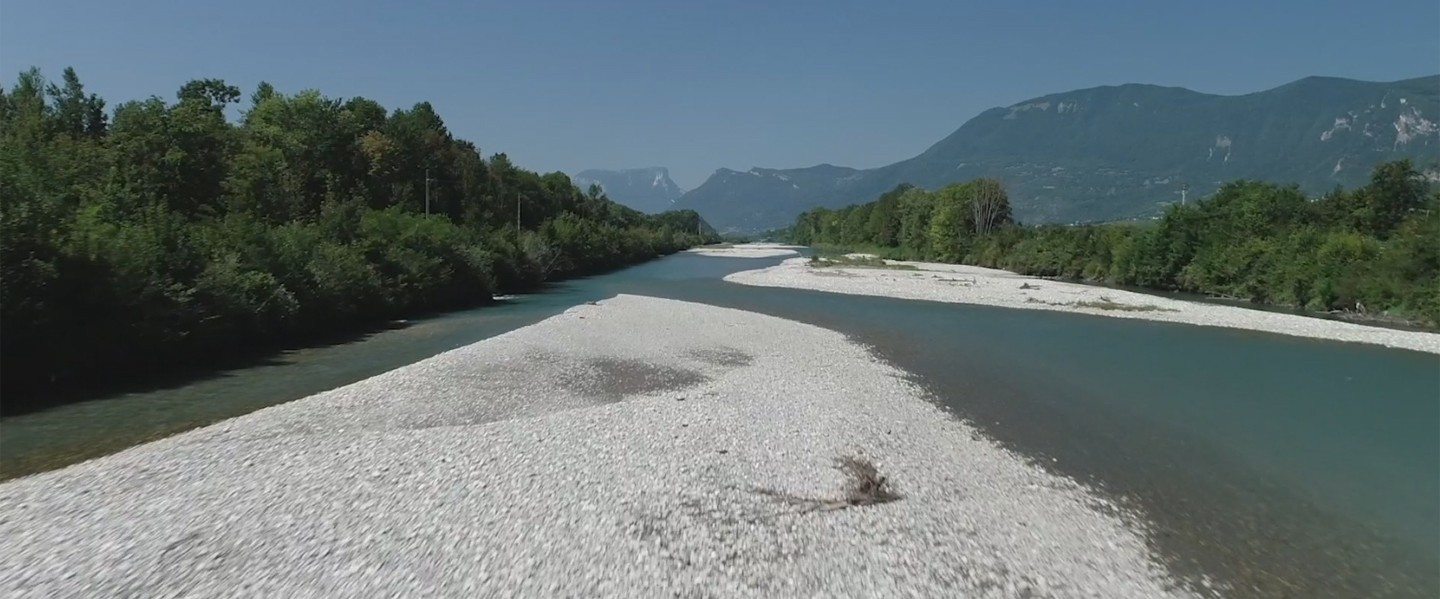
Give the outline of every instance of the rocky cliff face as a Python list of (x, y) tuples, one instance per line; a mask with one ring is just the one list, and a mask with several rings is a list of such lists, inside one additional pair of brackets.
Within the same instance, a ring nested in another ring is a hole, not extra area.
[(621, 204), (646, 213), (657, 213), (666, 211), (671, 209), (675, 200), (685, 192), (670, 177), (667, 167), (649, 167), (643, 168), (620, 170), (587, 170), (579, 173), (571, 179), (582, 189), (586, 189), (592, 184), (598, 184), (609, 198)]

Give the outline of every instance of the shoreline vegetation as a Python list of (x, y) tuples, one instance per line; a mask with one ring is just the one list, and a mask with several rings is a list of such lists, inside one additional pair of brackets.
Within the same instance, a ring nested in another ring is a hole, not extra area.
[(262, 82), (244, 103), (239, 89), (215, 79), (187, 81), (170, 101), (156, 96), (107, 109), (105, 100), (86, 92), (73, 68), (52, 82), (31, 68), (0, 94), (0, 319), (5, 415), (42, 408), (91, 392), (212, 367), (224, 360), (333, 339), (397, 319), (474, 306), (560, 278), (599, 273), (717, 240), (692, 210), (646, 215), (611, 202), (597, 186), (580, 191), (563, 172), (540, 174), (514, 166), (503, 152), (485, 157), (474, 143), (454, 137), (428, 102), (392, 111), (367, 98), (329, 98), (313, 90), (287, 95)]
[(1201, 295), (1299, 309), (1361, 324), (1367, 321), (1435, 330), (1440, 329), (1440, 192), (1407, 160), (1377, 165), (1367, 186), (1352, 190), (1337, 189), (1319, 198), (1308, 198), (1296, 187), (1256, 181), (1233, 181), (1209, 197), (1188, 204), (1172, 205), (1155, 221), (1073, 226), (1056, 225), (1024, 226), (1013, 221), (1003, 184), (991, 178), (959, 183), (931, 192), (903, 184), (870, 203), (835, 210), (820, 208), (802, 214), (789, 229), (768, 234), (790, 242), (832, 252), (864, 252), (878, 259), (972, 265), (1044, 278)]
[[(1255, 311), (1271, 312), (1404, 331), (1440, 333), (1440, 326), (1433, 326), (1425, 322), (1374, 314), (1343, 310), (1315, 311), (1292, 305), (1261, 303), (1225, 295), (1178, 292), (1151, 288), (1116, 286), (1097, 280), (1078, 279), (1062, 276), (1021, 275), (1032, 277), (1038, 281), (1051, 281), (1079, 285), (1092, 288), (1109, 289), (1196, 303), (1206, 303)], [(916, 263), (882, 258), (878, 255), (853, 248), (823, 245), (810, 248), (814, 252), (807, 265), (814, 267), (879, 268), (898, 270), (915, 270), (924, 265), (937, 266), (953, 266), (945, 263)], [(1182, 297), (1171, 298), (1161, 294), (1174, 294)], [(1001, 269), (994, 269), (1013, 274), (1021, 274)]]

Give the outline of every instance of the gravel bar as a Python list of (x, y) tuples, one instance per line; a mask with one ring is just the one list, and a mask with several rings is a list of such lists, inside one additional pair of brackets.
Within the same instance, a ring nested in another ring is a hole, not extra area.
[[(905, 375), (837, 332), (753, 313), (669, 300), (622, 295), (347, 386), (73, 466), (0, 484), (0, 595), (11, 597), (187, 596), (366, 597), (382, 596), (831, 597), (1185, 597), (1147, 548), (1142, 524), (1092, 491), (1009, 453), (931, 403)], [(823, 510), (792, 498), (842, 498), (847, 479), (834, 465), (842, 455), (870, 459), (903, 498), (890, 503)]]
[(1320, 339), (1371, 344), (1436, 354), (1440, 354), (1440, 334), (1392, 329), (1293, 314), (1262, 311), (1233, 306), (1193, 302), (1122, 290), (1036, 278), (1001, 270), (970, 266), (919, 262), (885, 261), (896, 268), (831, 266), (813, 267), (803, 258), (791, 258), (774, 267), (739, 272), (724, 277), (727, 282), (757, 286), (794, 288), (839, 293), (1077, 313), (1240, 329)]
[(703, 247), (685, 250), (685, 252), (699, 255), (717, 257), (746, 258), (766, 258), (798, 255), (798, 246), (785, 246), (770, 244), (745, 244), (740, 246), (715, 248)]

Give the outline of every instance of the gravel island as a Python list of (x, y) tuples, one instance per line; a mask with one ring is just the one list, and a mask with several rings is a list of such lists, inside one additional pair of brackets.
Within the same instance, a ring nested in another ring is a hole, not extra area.
[(738, 272), (725, 277), (726, 281), (745, 285), (791, 288), (840, 293), (1024, 309), (1044, 310), (1241, 329), (1320, 339), (1380, 345), (1440, 355), (1440, 333), (1405, 331), (1301, 315), (1182, 300), (1122, 290), (1032, 277), (996, 269), (950, 264), (880, 260), (870, 255), (852, 254), (847, 258), (860, 258), (886, 266), (859, 266), (843, 264), (814, 266), (804, 258), (791, 258), (774, 267)]
[[(1104, 597), (1186, 597), (1148, 550), (1142, 524), (1082, 485), (1048, 473), (1000, 447), (928, 401), (908, 377), (837, 332), (758, 314), (670, 300), (622, 295), (359, 382), (77, 465), (0, 484), (0, 594), (9, 597), (166, 596), (382, 596), (833, 597), (839, 596)], [(845, 459), (873, 467), (891, 501), (856, 501), (856, 474), (836, 467)]]

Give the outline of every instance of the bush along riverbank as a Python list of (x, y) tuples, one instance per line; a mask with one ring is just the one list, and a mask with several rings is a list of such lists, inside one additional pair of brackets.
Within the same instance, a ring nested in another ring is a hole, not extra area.
[(484, 157), (476, 144), (454, 137), (428, 102), (391, 112), (368, 98), (336, 99), (311, 90), (288, 96), (263, 83), (243, 102), (240, 90), (215, 79), (184, 83), (172, 101), (156, 97), (121, 104), (112, 110), (68, 68), (60, 81), (48, 81), (34, 69), (0, 92), (0, 352), (7, 412), (51, 402), (49, 391), (134, 380), (215, 363), (221, 357), (345, 333), (408, 314), (478, 305), (496, 295), (532, 288), (545, 280), (600, 272), (716, 240), (692, 210), (649, 216), (613, 203), (596, 186), (582, 192), (562, 173), (539, 174), (513, 166), (503, 153)]
[(959, 263), (1003, 269), (1023, 274), (1171, 291), (1182, 291), (1341, 314), (1352, 319), (1398, 322), (1429, 328), (1440, 326), (1440, 194), (1408, 160), (1378, 165), (1368, 185), (1350, 191), (1338, 189), (1320, 198), (1308, 198), (1296, 187), (1256, 181), (1238, 181), (1227, 184), (1209, 198), (1183, 205), (1171, 205), (1157, 221), (1074, 226), (1022, 226), (1013, 222), (1004, 188), (995, 180), (981, 180), (952, 185), (933, 192), (902, 185), (870, 203), (835, 210), (817, 209), (802, 214), (784, 236), (799, 245), (842, 247), (895, 259)]

